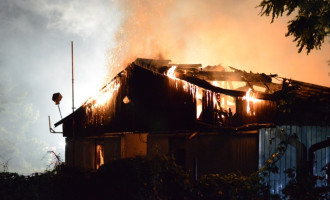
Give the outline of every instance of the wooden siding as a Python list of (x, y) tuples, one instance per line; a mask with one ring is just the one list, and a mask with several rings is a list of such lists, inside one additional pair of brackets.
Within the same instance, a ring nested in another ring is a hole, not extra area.
[(245, 175), (247, 175), (258, 170), (258, 131), (250, 131), (249, 133), (244, 132), (229, 134), (223, 134), (216, 132), (202, 132), (197, 134), (189, 140), (189, 133), (163, 134), (149, 134), (148, 139), (148, 155), (161, 154), (168, 154), (172, 155), (176, 158), (176, 162), (185, 168), (189, 173), (193, 173), (195, 167), (197, 167), (197, 175), (199, 176), (212, 173), (220, 173), (239, 172)]
[[(195, 94), (190, 85), (180, 80), (173, 80), (166, 76), (161, 75), (137, 66), (130, 66), (124, 73), (115, 78), (120, 86), (114, 93), (110, 99), (105, 103), (103, 107), (96, 107), (90, 104), (80, 107), (74, 114), (74, 118), (75, 136), (87, 136), (100, 135), (107, 132), (134, 132), (178, 130), (193, 129), (195, 118), (196, 120), (196, 104), (194, 96)], [(63, 132), (65, 137), (72, 136), (72, 128), (73, 124), (72, 119), (72, 114), (63, 120)], [(124, 105), (123, 100), (126, 96), (130, 99), (130, 103)], [(190, 87), (187, 90), (186, 86)]]
[(202, 134), (193, 138), (188, 144), (187, 167), (192, 171), (195, 160), (197, 159), (198, 166), (198, 175), (208, 174), (213, 173), (222, 173), (239, 172), (245, 175), (248, 175), (253, 172), (257, 171), (258, 167), (258, 133), (254, 134), (245, 134), (219, 135), (204, 135)]

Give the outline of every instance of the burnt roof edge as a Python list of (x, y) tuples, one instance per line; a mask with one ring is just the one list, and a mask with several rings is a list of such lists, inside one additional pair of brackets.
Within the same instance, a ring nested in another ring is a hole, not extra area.
[[(179, 74), (179, 79), (183, 80), (195, 85), (214, 92), (225, 94), (231, 96), (237, 97), (241, 97), (245, 96), (246, 92), (242, 91), (225, 89), (218, 87), (214, 86), (208, 82), (197, 78), (192, 76), (188, 76), (183, 74)], [(126, 69), (132, 65), (140, 67), (153, 72), (160, 75), (165, 76), (165, 75), (158, 72), (156, 68), (162, 66), (170, 67), (174, 64), (169, 64), (172, 60), (160, 60), (150, 59), (138, 58), (124, 69)], [(256, 92), (256, 98), (266, 100), (272, 100), (274, 101), (279, 99), (279, 96), (275, 94), (271, 94)], [(322, 90), (330, 91), (330, 88), (313, 84), (303, 82), (294, 80), (290, 80), (296, 83), (306, 86), (315, 87)], [(82, 109), (82, 106), (92, 97), (90, 97), (75, 111), (61, 120), (54, 124), (56, 127), (60, 125), (65, 121), (72, 117), (72, 115), (80, 109)], [(116, 77), (120, 75), (124, 70), (122, 70), (109, 82), (113, 81)], [(101, 91), (104, 87), (103, 88), (98, 91)]]

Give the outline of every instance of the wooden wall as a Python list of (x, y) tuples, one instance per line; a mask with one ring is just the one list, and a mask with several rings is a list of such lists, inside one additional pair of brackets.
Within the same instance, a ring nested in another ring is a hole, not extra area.
[(157, 154), (157, 153), (174, 155), (178, 164), (184, 167), (187, 171), (191, 173), (193, 172), (197, 162), (197, 173), (199, 177), (204, 174), (217, 173), (241, 172), (243, 174), (247, 175), (258, 170), (258, 131), (253, 131), (248, 133), (241, 132), (240, 134), (224, 134), (213, 132), (201, 132), (191, 139), (189, 139), (189, 134), (185, 133), (179, 134), (159, 134), (161, 135), (151, 134), (148, 137), (148, 155)]
[(117, 159), (133, 157), (138, 156), (145, 156), (147, 153), (147, 133), (139, 134), (132, 134), (128, 133), (126, 134), (112, 135), (108, 135), (100, 137), (83, 137), (73, 139), (72, 137), (66, 139), (65, 160), (66, 166), (74, 166), (85, 169), (96, 169), (96, 164), (97, 160), (96, 149), (97, 145), (102, 145), (103, 149), (104, 162), (105, 164)]
[[(195, 92), (192, 85), (180, 80), (175, 80), (140, 67), (132, 65), (126, 69), (125, 73), (119, 75), (113, 80), (118, 83), (119, 87), (102, 107), (95, 107), (92, 100), (90, 104), (83, 106), (76, 110), (74, 117), (75, 136), (90, 136), (101, 135), (107, 132), (142, 132), (193, 129), (194, 122), (196, 118), (196, 104), (194, 96)], [(64, 119), (63, 131), (65, 136), (72, 136), (72, 123), (73, 114)], [(126, 97), (130, 98), (130, 102), (126, 104), (122, 100)]]
[(188, 151), (187, 164), (188, 168), (192, 170), (194, 167), (195, 160), (197, 160), (197, 171), (199, 175), (214, 173), (221, 173), (240, 172), (245, 175), (249, 175), (251, 173), (256, 171), (258, 166), (258, 135), (256, 131), (254, 134), (244, 134), (246, 133), (228, 135), (210, 134), (202, 134), (191, 139), (188, 144)]

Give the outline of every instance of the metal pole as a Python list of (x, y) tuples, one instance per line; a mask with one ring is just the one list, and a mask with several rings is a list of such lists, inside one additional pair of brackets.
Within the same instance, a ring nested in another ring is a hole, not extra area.
[(71, 48), (72, 64), (72, 136), (73, 138), (72, 142), (73, 150), (72, 154), (73, 152), (73, 157), (72, 162), (74, 168), (75, 166), (75, 129), (74, 131), (75, 127), (75, 123), (74, 108), (75, 110), (74, 105), (74, 65), (73, 48), (73, 41), (71, 41)]
[(59, 105), (58, 103), (59, 114), (60, 112), (61, 119), (64, 119), (62, 117), (61, 110)]
[(74, 107), (74, 65), (73, 50), (73, 41), (71, 41), (71, 47), (72, 63), (72, 111), (73, 113), (75, 108)]

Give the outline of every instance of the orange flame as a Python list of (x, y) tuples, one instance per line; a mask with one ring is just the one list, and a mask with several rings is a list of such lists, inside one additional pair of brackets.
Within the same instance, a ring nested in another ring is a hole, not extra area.
[[(114, 79), (114, 80), (107, 84), (104, 88), (100, 90), (96, 96), (87, 100), (83, 105), (85, 111), (88, 117), (87, 118), (87, 124), (89, 123), (93, 123), (94, 119), (98, 121), (95, 123), (99, 123), (102, 124), (104, 119), (103, 114), (104, 111), (109, 104), (112, 98), (114, 98), (114, 94), (115, 96), (120, 87), (120, 82), (116, 79)], [(101, 117), (99, 118), (101, 119), (97, 120), (97, 116)]]
[(167, 71), (166, 75), (171, 78), (173, 79), (177, 79), (175, 76), (175, 70), (177, 67), (178, 66), (173, 66)]
[(96, 107), (101, 107), (109, 101), (112, 97), (113, 93), (119, 89), (120, 85), (121, 84), (114, 82), (109, 83), (111, 84), (107, 84), (107, 86), (101, 91), (100, 92), (94, 100), (95, 104), (93, 105)]
[[(247, 106), (246, 108), (247, 114), (251, 115), (252, 113), (250, 106), (250, 102), (254, 103), (259, 102), (260, 102), (260, 100), (254, 97), (254, 95), (250, 88), (246, 93), (247, 94), (243, 97), (244, 98), (242, 99), (247, 101)], [(255, 112), (253, 112), (253, 115), (255, 115)]]

